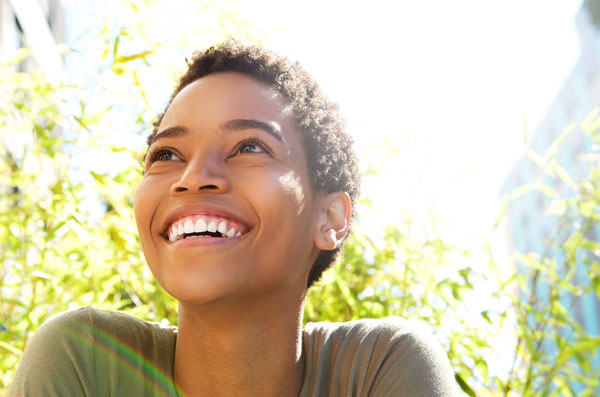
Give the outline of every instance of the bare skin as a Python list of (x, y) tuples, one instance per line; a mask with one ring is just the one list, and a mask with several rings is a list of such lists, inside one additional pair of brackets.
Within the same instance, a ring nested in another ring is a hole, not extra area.
[(227, 316), (217, 304), (209, 314), (206, 310), (199, 311), (182, 304), (180, 308), (179, 332), (176, 349), (175, 372), (175, 381), (187, 395), (256, 396), (290, 396), (297, 395), (301, 386), (304, 367), (302, 353), (301, 328), (301, 302), (297, 302), (297, 312), (289, 311), (289, 315), (275, 317), (271, 313), (280, 313), (281, 303), (266, 302), (263, 306), (254, 305), (254, 310), (249, 311), (247, 305), (240, 301), (239, 312), (233, 312), (231, 304), (227, 306)]
[[(144, 178), (135, 196), (135, 213), (143, 249), (150, 269), (166, 291), (179, 300), (179, 323), (173, 377), (182, 394), (190, 396), (290, 396), (299, 394), (303, 376), (302, 335), (302, 313), (308, 273), (319, 252), (336, 248), (345, 236), (351, 211), (350, 199), (346, 193), (314, 192), (310, 186), (304, 149), (294, 123), (285, 111), (285, 101), (265, 84), (243, 74), (227, 72), (210, 74), (187, 86), (175, 97), (159, 127), (159, 138), (149, 147)], [(171, 239), (169, 235), (189, 218), (193, 223), (200, 218), (223, 223), (232, 228), (231, 237), (189, 235)]]

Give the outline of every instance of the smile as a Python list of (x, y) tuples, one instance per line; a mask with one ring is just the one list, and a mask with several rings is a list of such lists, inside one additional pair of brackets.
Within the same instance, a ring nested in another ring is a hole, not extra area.
[(244, 225), (229, 219), (225, 218), (207, 215), (189, 215), (184, 217), (177, 219), (170, 224), (165, 233), (164, 237), (172, 242), (184, 239), (209, 237), (226, 238), (230, 238), (239, 236), (245, 233), (248, 228)]

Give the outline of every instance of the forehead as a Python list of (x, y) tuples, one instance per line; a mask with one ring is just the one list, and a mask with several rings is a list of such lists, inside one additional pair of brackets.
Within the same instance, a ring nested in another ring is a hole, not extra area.
[(287, 100), (273, 88), (262, 82), (250, 76), (235, 72), (221, 72), (210, 74), (194, 81), (181, 90), (174, 98), (162, 120), (159, 129), (166, 128), (184, 122), (193, 123), (194, 119), (205, 124), (211, 121), (220, 122), (229, 119), (256, 119), (263, 122), (274, 123), (283, 129), (296, 132), (295, 124), (288, 107)]

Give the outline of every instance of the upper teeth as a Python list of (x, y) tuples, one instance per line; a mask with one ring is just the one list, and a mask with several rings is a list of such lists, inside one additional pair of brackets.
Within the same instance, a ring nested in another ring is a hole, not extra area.
[[(185, 234), (208, 232), (220, 232), (222, 237), (232, 237), (241, 235), (241, 231), (235, 229), (238, 227), (235, 222), (231, 222), (225, 219), (196, 215), (192, 215), (179, 219), (172, 223), (168, 230), (168, 236), (170, 241), (175, 241), (186, 237)], [(189, 236), (190, 238), (195, 236)]]

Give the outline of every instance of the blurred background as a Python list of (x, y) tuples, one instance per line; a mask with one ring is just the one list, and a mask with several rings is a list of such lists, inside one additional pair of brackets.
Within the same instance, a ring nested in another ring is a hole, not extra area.
[(405, 316), (433, 332), (447, 350), (464, 395), (600, 395), (600, 250), (598, 221), (600, 216), (598, 109), (600, 102), (600, 1), (372, 1), (319, 1), (65, 0), (0, 0), (0, 325), (0, 391), (9, 384), (27, 339), (48, 316), (81, 305), (127, 311), (147, 320), (176, 324), (176, 303), (162, 291), (144, 265), (130, 205), (141, 174), (140, 162), (154, 117), (162, 111), (189, 54), (230, 37), (263, 44), (300, 63), (339, 105), (359, 152), (364, 179), (357, 223), (344, 255), (307, 298), (305, 321), (342, 321), (362, 317)]

